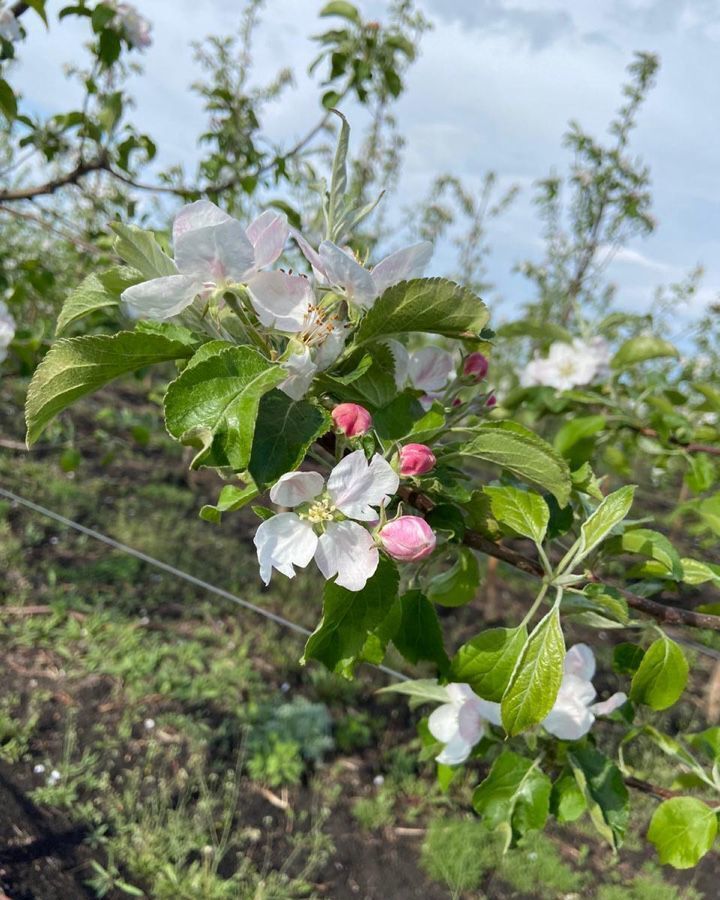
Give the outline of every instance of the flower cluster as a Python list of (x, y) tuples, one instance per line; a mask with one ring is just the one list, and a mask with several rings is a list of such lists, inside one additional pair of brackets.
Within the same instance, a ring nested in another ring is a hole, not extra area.
[[(562, 684), (553, 708), (542, 723), (546, 731), (562, 740), (578, 740), (589, 732), (596, 717), (608, 715), (625, 703), (628, 697), (619, 691), (601, 703), (593, 703), (596, 693), (592, 683), (596, 667), (594, 655), (590, 647), (584, 644), (575, 644), (566, 654)], [(501, 726), (501, 711), (500, 704), (482, 699), (467, 684), (451, 683), (445, 687), (447, 701), (430, 714), (428, 725), (431, 735), (445, 746), (436, 758), (438, 762), (450, 765), (460, 764), (468, 758), (474, 746), (482, 739), (489, 725)]]
[(605, 340), (601, 336), (588, 341), (577, 339), (570, 343), (556, 342), (551, 345), (547, 358), (536, 357), (528, 363), (521, 376), (521, 385), (527, 387), (541, 385), (553, 387), (558, 390), (569, 390), (578, 386), (588, 385), (595, 380), (607, 376), (610, 357), (610, 350)]
[(141, 49), (147, 48), (152, 44), (151, 31), (151, 22), (142, 16), (134, 5), (127, 3), (109, 3), (105, 5), (111, 5), (116, 11), (114, 23), (123, 33), (129, 45), (134, 48)]
[(7, 348), (13, 339), (15, 332), (15, 322), (5, 303), (0, 300), (0, 363), (7, 357)]

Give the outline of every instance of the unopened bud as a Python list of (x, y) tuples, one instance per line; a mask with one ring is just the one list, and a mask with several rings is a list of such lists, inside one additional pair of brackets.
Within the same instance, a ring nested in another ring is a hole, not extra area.
[(417, 476), (425, 474), (431, 471), (434, 467), (436, 463), (436, 458), (431, 449), (423, 444), (411, 443), (401, 447), (399, 452), (400, 470), (400, 476)]
[(497, 400), (494, 393), (489, 395), (487, 399), (485, 404), (487, 408), (492, 408), (497, 404)]
[(483, 380), (487, 375), (489, 368), (489, 361), (481, 352), (473, 352), (464, 360), (463, 369), (464, 375), (471, 376), (477, 381)]
[(335, 426), (348, 437), (355, 437), (364, 435), (372, 426), (372, 417), (368, 410), (358, 404), (350, 403), (344, 403), (335, 407), (331, 414)]
[(387, 523), (379, 532), (379, 537), (382, 545), (389, 555), (396, 559), (406, 562), (412, 562), (422, 560), (432, 553), (436, 544), (436, 536), (425, 520), (417, 516), (402, 516)]

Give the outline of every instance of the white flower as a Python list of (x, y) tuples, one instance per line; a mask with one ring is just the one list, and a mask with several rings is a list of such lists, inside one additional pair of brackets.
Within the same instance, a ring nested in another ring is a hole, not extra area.
[(50, 786), (54, 786), (58, 784), (62, 778), (61, 774), (57, 769), (53, 769), (47, 779), (47, 784)]
[(406, 247), (387, 256), (371, 269), (367, 269), (358, 262), (350, 248), (342, 248), (330, 241), (323, 241), (316, 252), (299, 232), (292, 231), (302, 252), (311, 264), (318, 281), (344, 293), (349, 301), (364, 309), (369, 309), (380, 295), (394, 284), (422, 276), (433, 252), (433, 244), (425, 241)]
[(18, 21), (11, 9), (0, 7), (0, 38), (4, 39), (11, 42), (19, 40), (22, 35)]
[(590, 647), (581, 643), (570, 648), (566, 655), (564, 665), (564, 674), (558, 696), (552, 710), (542, 723), (546, 731), (563, 740), (577, 740), (589, 732), (597, 716), (608, 715), (626, 702), (627, 696), (621, 692), (617, 692), (603, 702), (593, 703), (597, 692), (591, 683), (595, 672), (596, 665), (594, 655)]
[(7, 357), (7, 348), (13, 339), (15, 332), (15, 322), (7, 307), (4, 302), (0, 301), (0, 363)]
[(449, 701), (437, 708), (429, 717), (428, 726), (432, 736), (446, 745), (436, 758), (438, 762), (448, 765), (460, 764), (468, 758), (472, 749), (483, 737), (487, 724), (501, 725), (500, 704), (484, 700), (475, 694), (469, 685), (461, 683), (451, 683), (444, 687)]
[(129, 44), (133, 47), (141, 49), (151, 46), (152, 40), (150, 35), (152, 24), (138, 12), (136, 7), (131, 4), (111, 2), (116, 11), (115, 23), (122, 29)]
[(290, 354), (283, 364), (290, 376), (277, 387), (294, 400), (299, 400), (304, 397), (317, 372), (324, 371), (335, 362), (343, 349), (346, 337), (346, 324), (333, 316), (328, 316), (318, 307), (312, 306), (303, 323), (302, 331), (290, 346)]
[(43, 774), (45, 771), (45, 765), (41, 763), (37, 764), (33, 767), (33, 772), (36, 774)]
[(369, 463), (361, 449), (343, 458), (331, 471), (325, 491), (323, 477), (317, 472), (293, 472), (283, 475), (270, 491), (270, 498), (276, 505), (288, 507), (301, 507), (300, 512), (286, 512), (275, 515), (261, 524), (254, 537), (262, 580), (267, 585), (270, 581), (273, 568), (290, 578), (295, 576), (294, 566), (305, 568), (313, 558), (326, 580), (337, 575), (336, 584), (353, 591), (360, 591), (377, 568), (379, 557), (378, 550), (369, 532), (357, 522), (373, 522), (378, 518), (374, 507), (383, 506), (398, 488), (399, 478), (384, 458), (377, 453)]
[(258, 272), (264, 267), (275, 261), (282, 252), (288, 233), (287, 221), (283, 214), (272, 211), (265, 211), (245, 229), (240, 223), (208, 200), (199, 200), (182, 208), (175, 218), (173, 226), (173, 242), (177, 274), (156, 278), (128, 288), (121, 296), (135, 314), (152, 319), (166, 319), (179, 314), (190, 305), (198, 294), (239, 283), (247, 283), (253, 305), (261, 322), (292, 331), (299, 330), (314, 296), (308, 279), (280, 272)]
[(588, 342), (577, 339), (570, 343), (560, 341), (552, 344), (547, 357), (543, 358), (536, 357), (527, 364), (520, 378), (522, 386), (546, 385), (561, 390), (567, 390), (590, 383), (599, 376), (607, 377), (610, 352), (608, 346), (602, 337), (597, 337)]
[(425, 393), (420, 402), (428, 409), (433, 401), (441, 396), (450, 381), (456, 373), (456, 361), (452, 353), (431, 344), (409, 353), (403, 344), (395, 340), (389, 340), (385, 342), (391, 351), (395, 365), (395, 379), (398, 390), (402, 390), (409, 380), (412, 387)]

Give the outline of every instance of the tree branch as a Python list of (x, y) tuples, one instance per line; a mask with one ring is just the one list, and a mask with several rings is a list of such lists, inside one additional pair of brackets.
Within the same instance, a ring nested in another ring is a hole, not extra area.
[[(671, 606), (637, 595), (626, 589), (603, 579), (603, 583), (613, 587), (623, 596), (629, 606), (665, 624), (684, 626), (720, 631), (720, 616), (702, 613)], [(542, 567), (539, 562), (507, 546), (489, 539), (477, 532), (469, 530), (464, 535), (463, 541), (466, 545), (487, 555), (498, 559), (525, 573), (542, 578), (544, 574)], [(424, 514), (433, 510), (435, 504), (429, 497), (409, 487), (401, 486), (398, 491), (398, 496)], [(587, 583), (600, 581), (593, 576)]]
[(24, 188), (0, 190), (0, 202), (12, 202), (31, 199), (41, 196), (54, 194), (58, 189), (71, 184), (77, 184), (84, 177), (93, 172), (107, 169), (107, 157), (103, 155), (87, 162), (82, 160), (71, 170), (57, 177), (42, 184)]
[(668, 789), (628, 775), (624, 780), (627, 786), (644, 793), (649, 794), (663, 800), (671, 799), (683, 795), (679, 792)]

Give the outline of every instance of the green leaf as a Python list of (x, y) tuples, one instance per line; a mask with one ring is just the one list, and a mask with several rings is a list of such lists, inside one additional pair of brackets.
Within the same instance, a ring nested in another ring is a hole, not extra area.
[(689, 667), (683, 652), (675, 642), (663, 635), (648, 648), (631, 682), (630, 699), (636, 702), (645, 704), (656, 710), (660, 710), (670, 707), (679, 699), (685, 688), (688, 679)]
[(297, 468), (304, 458), (310, 445), (332, 427), (332, 419), (327, 411), (305, 400), (295, 401), (279, 390), (273, 390), (261, 399), (252, 451), (248, 468), (258, 486), (263, 487), (273, 483), (282, 475)]
[[(434, 414), (430, 413), (426, 414), (414, 393), (407, 391), (397, 395), (387, 404), (381, 408), (375, 409), (373, 413), (373, 426), (377, 434), (382, 440), (396, 441), (411, 435), (417, 425), (420, 425), (423, 421), (432, 423), (438, 421)], [(441, 428), (444, 423), (444, 416), (438, 427)]]
[(380, 694), (389, 693), (400, 693), (409, 696), (419, 703), (428, 702), (445, 704), (450, 701), (445, 687), (438, 684), (435, 679), (418, 679), (398, 682), (380, 689), (376, 693)]
[(312, 659), (320, 661), (329, 669), (346, 677), (351, 676), (369, 633), (385, 619), (397, 595), (399, 583), (399, 576), (396, 564), (381, 555), (378, 569), (361, 591), (350, 591), (332, 582), (326, 582), (323, 598), (323, 615), (319, 624), (307, 641), (302, 663)]
[(59, 314), (56, 329), (56, 335), (60, 333), (77, 320), (99, 309), (118, 306), (122, 290), (141, 281), (143, 276), (136, 270), (122, 266), (118, 266), (101, 275), (91, 274), (85, 278), (77, 288), (68, 295)]
[(536, 484), (549, 491), (557, 500), (561, 508), (567, 504), (570, 496), (571, 484), (570, 472), (567, 464), (551, 446), (531, 431), (515, 422), (503, 421), (482, 424), (475, 431), (475, 436), (460, 449), (460, 455), (475, 457), (499, 465), (523, 480)]
[(668, 864), (677, 869), (692, 868), (711, 849), (717, 834), (718, 822), (716, 813), (697, 797), (675, 797), (664, 801), (658, 806), (652, 817), (647, 835), (649, 841), (655, 846), (661, 864)]
[(526, 643), (501, 703), (502, 721), (506, 731), (511, 737), (542, 721), (553, 707), (562, 681), (565, 652), (565, 647), (558, 609), (554, 608), (539, 622)]
[(17, 98), (11, 86), (6, 80), (0, 78), (0, 109), (10, 123), (17, 117)]
[(720, 567), (715, 564), (711, 564), (689, 558), (682, 558), (681, 562), (683, 569), (683, 581), (688, 584), (693, 585), (697, 585), (712, 581), (716, 586), (720, 586)]
[(620, 674), (633, 675), (639, 667), (642, 661), (645, 651), (639, 645), (629, 642), (624, 642), (615, 646), (613, 652), (613, 669)]
[(621, 551), (639, 554), (660, 562), (668, 574), (676, 581), (682, 581), (684, 575), (682, 562), (679, 555), (668, 539), (662, 534), (651, 529), (637, 528), (626, 531), (609, 545), (606, 545), (609, 552), (617, 552)]
[(550, 516), (550, 512), (546, 502), (537, 494), (510, 487), (485, 487), (483, 491), (490, 496), (492, 513), (497, 521), (507, 526), (515, 533), (531, 539), (537, 544), (541, 544), (545, 537)]
[(561, 603), (562, 614), (581, 616), (586, 623), (601, 627), (610, 627), (614, 623), (625, 625), (629, 622), (629, 608), (626, 600), (616, 589), (599, 583), (593, 583), (585, 587), (581, 593), (574, 591), (565, 593)]
[(484, 699), (495, 702), (500, 702), (506, 690), (528, 637), (525, 625), (515, 628), (492, 628), (482, 632), (459, 648), (451, 663), (451, 677), (453, 681), (468, 683), (474, 692)]
[(605, 498), (581, 527), (581, 537), (580, 552), (576, 560), (579, 561), (586, 557), (596, 546), (602, 542), (612, 529), (624, 519), (629, 511), (633, 501), (635, 486), (628, 485), (609, 495)]
[(572, 336), (569, 331), (557, 324), (550, 321), (536, 321), (525, 319), (500, 325), (497, 330), (497, 336), (502, 339), (520, 337), (530, 337), (542, 341), (553, 341), (572, 342)]
[(469, 290), (443, 278), (421, 278), (398, 283), (387, 289), (364, 317), (359, 329), (356, 340), (358, 345), (383, 337), (403, 333), (420, 332), (431, 333), (452, 337), (476, 337), (487, 323), (489, 314), (482, 300)]
[(114, 335), (87, 335), (56, 341), (37, 367), (28, 390), (25, 411), (28, 447), (33, 444), (53, 417), (66, 408), (76, 399), (100, 388), (117, 377), (156, 363), (190, 357), (192, 350), (179, 342), (161, 336), (134, 332), (120, 332)]
[(171, 435), (185, 443), (194, 443), (195, 436), (199, 436), (201, 448), (192, 463), (193, 468), (200, 466), (229, 466), (240, 472), (247, 467), (253, 443), (259, 404), (262, 396), (282, 381), (286, 374), (280, 365), (271, 363), (255, 350), (247, 347), (230, 347), (186, 369), (169, 385), (164, 401), (166, 427)]
[(565, 423), (556, 434), (553, 442), (556, 450), (563, 456), (567, 456), (569, 451), (579, 442), (591, 437), (605, 428), (606, 420), (604, 416), (594, 415), (582, 417), (576, 417)]
[(402, 655), (413, 665), (422, 660), (434, 662), (441, 674), (446, 672), (449, 666), (449, 660), (444, 648), (442, 633), (435, 609), (421, 591), (413, 590), (406, 593), (400, 598), (402, 614), (401, 622), (397, 631), (392, 638), (393, 642)]
[(573, 775), (566, 769), (560, 777), (554, 782), (550, 799), (550, 811), (561, 824), (576, 821), (587, 809), (587, 801), (583, 792)]
[(152, 232), (141, 229), (136, 226), (113, 222), (110, 226), (117, 236), (114, 245), (116, 253), (129, 265), (137, 270), (147, 279), (178, 274), (177, 269), (172, 259), (163, 251)]
[(339, 16), (357, 24), (361, 21), (359, 13), (356, 7), (350, 3), (343, 0), (333, 0), (323, 7), (319, 14), (320, 17), (333, 16)]
[(671, 357), (678, 358), (679, 354), (676, 348), (669, 342), (652, 335), (641, 335), (630, 339), (621, 346), (611, 361), (611, 368), (616, 369), (626, 368), (638, 363), (657, 358)]
[[(395, 378), (395, 364), (392, 352), (387, 345), (379, 345), (373, 349), (372, 363), (363, 374), (349, 382), (335, 384), (331, 376), (324, 377), (320, 382), (320, 386), (344, 401), (357, 402), (375, 408), (384, 407), (397, 397), (397, 388)], [(422, 416), (422, 407), (417, 403), (419, 413), (416, 418)]]
[(506, 749), (494, 762), (487, 777), (474, 791), (472, 800), (475, 811), (483, 817), (488, 827), (492, 829), (507, 823), (510, 827), (513, 838), (518, 838), (530, 830), (543, 828), (549, 812), (549, 802), (552, 785), (550, 779), (537, 767), (537, 763)]
[(457, 560), (449, 570), (434, 577), (427, 588), (427, 596), (434, 603), (448, 607), (458, 607), (470, 602), (476, 595), (480, 579), (480, 573), (478, 561), (474, 553), (470, 548), (460, 545), (451, 545), (458, 555)]
[(199, 512), (200, 518), (218, 524), (221, 520), (223, 512), (238, 510), (259, 495), (259, 489), (253, 484), (245, 486), (226, 485), (222, 488), (216, 505), (204, 505)]
[(627, 827), (629, 815), (629, 801), (628, 792), (621, 772), (608, 758), (590, 745), (573, 745), (568, 752), (568, 759), (579, 787), (584, 793), (592, 821), (599, 832), (610, 844), (613, 848), (618, 848), (622, 843)]

